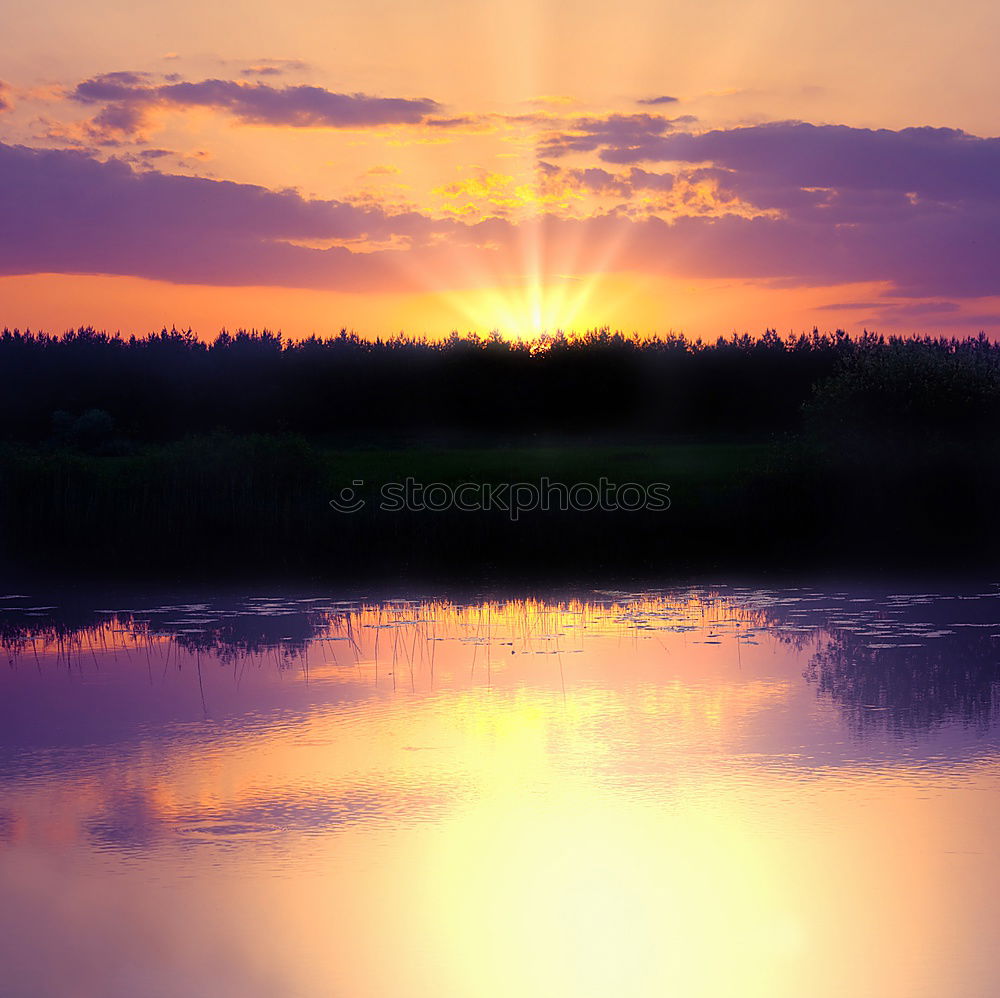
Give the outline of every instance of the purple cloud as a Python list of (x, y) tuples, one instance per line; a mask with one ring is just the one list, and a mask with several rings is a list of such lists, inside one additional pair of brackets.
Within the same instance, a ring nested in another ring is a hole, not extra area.
[(414, 245), (449, 227), (413, 212), (390, 214), (376, 208), (335, 201), (309, 200), (292, 191), (276, 192), (252, 185), (166, 174), (153, 170), (137, 172), (118, 160), (102, 163), (72, 150), (37, 150), (0, 144), (0, 273), (95, 273), (137, 276), (183, 283), (237, 285), (263, 284), (308, 287), (364, 287), (385, 279), (389, 254), (351, 252), (345, 248), (314, 249), (294, 243), (306, 241), (401, 238)]
[[(603, 248), (617, 244), (623, 247), (613, 263), (616, 269), (641, 273), (763, 281), (774, 286), (827, 286), (860, 282), (886, 283), (894, 296), (918, 299), (927, 297), (974, 298), (1000, 295), (1000, 275), (995, 262), (1000, 256), (1000, 210), (915, 212), (909, 217), (845, 225), (790, 218), (701, 217), (689, 215), (670, 222), (655, 217), (631, 221), (615, 211), (583, 220), (544, 218), (533, 242), (546, 248), (554, 262), (572, 248), (581, 274), (600, 267)], [(492, 219), (475, 227), (476, 240), (499, 246), (498, 269), (517, 268), (517, 251), (527, 237), (510, 223)]]
[[(890, 131), (789, 122), (692, 134), (664, 129), (662, 121), (653, 121), (643, 135), (643, 121), (633, 118), (625, 131), (611, 123), (603, 130), (589, 129), (588, 136), (600, 140), (598, 155), (605, 163), (668, 161), (693, 164), (684, 177), (715, 180), (721, 200), (739, 199), (762, 209), (775, 209), (782, 217), (749, 221), (734, 216), (715, 220), (682, 219), (659, 234), (647, 251), (660, 256), (680, 232), (692, 241), (674, 265), (689, 272), (775, 279), (793, 283), (888, 280), (899, 294), (916, 297), (938, 294), (971, 297), (1000, 293), (1000, 274), (994, 261), (1000, 257), (1000, 139), (976, 137), (955, 129), (921, 127)], [(701, 246), (711, 246), (710, 254), (701, 255)]]
[(670, 119), (660, 115), (640, 113), (631, 115), (613, 114), (603, 118), (591, 117), (583, 118), (572, 122), (571, 130), (551, 134), (540, 144), (540, 155), (551, 157), (558, 157), (575, 152), (587, 152), (599, 149), (603, 151), (611, 149), (640, 150), (652, 139), (657, 138), (674, 129), (676, 123), (688, 119)]
[(157, 92), (162, 101), (183, 106), (200, 106), (229, 111), (241, 121), (258, 124), (287, 125), (298, 127), (356, 127), (400, 123), (417, 123), (426, 115), (437, 110), (439, 105), (431, 99), (379, 98), (361, 94), (346, 94), (334, 93), (318, 87), (302, 85), (278, 89), (264, 84), (245, 84), (220, 80), (206, 80), (199, 83), (177, 83), (158, 88)]
[(675, 161), (712, 164), (762, 188), (770, 186), (777, 190), (823, 188), (845, 191), (891, 191), (944, 201), (986, 197), (992, 200), (1000, 197), (1000, 138), (979, 138), (956, 129), (920, 127), (899, 130), (854, 128), (841, 125), (818, 126), (801, 122), (784, 122), (694, 134), (677, 132), (667, 135), (658, 127), (649, 129), (644, 136), (633, 132), (623, 142), (616, 136), (601, 142), (599, 156), (606, 162), (626, 164), (644, 161)]
[(664, 95), (645, 98), (641, 98), (637, 100), (637, 103), (641, 105), (661, 105), (674, 103), (678, 102), (678, 98), (671, 96)]
[(480, 123), (481, 119), (471, 115), (461, 115), (463, 116), (443, 117), (428, 117), (423, 120), (423, 124), (431, 127), (440, 128), (458, 128), (476, 125)]
[(86, 103), (126, 100), (133, 98), (137, 95), (147, 93), (150, 88), (146, 85), (151, 78), (151, 74), (129, 71), (116, 71), (103, 74), (80, 83), (72, 92), (72, 96), (79, 101)]
[(308, 65), (305, 61), (297, 59), (282, 59), (262, 58), (255, 63), (241, 70), (241, 75), (246, 77), (263, 76), (277, 76), (292, 72), (297, 72), (307, 69)]
[(335, 93), (319, 87), (303, 85), (278, 87), (263, 83), (215, 79), (192, 82), (152, 83), (148, 74), (115, 71), (83, 81), (72, 92), (71, 97), (82, 104), (107, 104), (92, 122), (95, 133), (105, 130), (113, 140), (117, 133), (135, 133), (141, 128), (150, 109), (158, 107), (205, 107), (228, 113), (244, 123), (304, 128), (353, 128), (392, 124), (413, 124), (439, 109), (438, 103), (432, 99), (384, 98), (358, 93)]
[(920, 127), (892, 131), (786, 122), (692, 134), (665, 127), (663, 118), (645, 123), (636, 115), (625, 126), (610, 120), (600, 128), (586, 126), (584, 136), (570, 132), (548, 139), (549, 154), (575, 150), (596, 151), (603, 162), (613, 164), (668, 161), (693, 164), (682, 174), (690, 180), (713, 180), (722, 201), (738, 200), (828, 229), (838, 225), (860, 225), (875, 239), (894, 227), (908, 239), (911, 230), (933, 228), (939, 235), (959, 244), (963, 234), (981, 241), (988, 233), (980, 233), (984, 212), (992, 215), (1000, 201), (1000, 139), (976, 137), (955, 129)]
[(599, 194), (612, 194), (625, 198), (638, 191), (669, 191), (674, 187), (675, 177), (671, 173), (651, 173), (634, 167), (624, 174), (615, 174), (598, 167), (578, 168), (565, 170), (540, 160), (539, 167), (545, 176), (552, 177), (562, 175), (581, 187)]
[(929, 301), (899, 302), (873, 301), (841, 302), (818, 306), (819, 310), (828, 311), (862, 313), (862, 317), (850, 320), (854, 326), (872, 328), (883, 327), (898, 328), (932, 326), (937, 329), (973, 329), (982, 330), (1000, 328), (1000, 312), (966, 311), (958, 302), (933, 300)]
[(664, 192), (672, 190), (676, 179), (673, 173), (653, 173), (633, 167), (626, 176), (628, 186), (633, 190), (652, 190)]
[[(895, 134), (840, 128), (822, 134), (839, 136), (842, 153), (875, 141), (880, 148), (909, 150), (930, 149), (923, 164), (903, 164), (904, 152), (866, 163), (814, 161), (810, 155), (781, 158), (800, 141), (797, 125), (722, 132), (709, 140), (712, 167), (695, 166), (687, 175), (709, 177), (756, 204), (765, 201), (782, 209), (775, 217), (693, 217), (635, 220), (616, 210), (583, 220), (546, 217), (527, 222), (493, 219), (473, 225), (337, 201), (314, 200), (250, 185), (132, 169), (122, 161), (99, 162), (79, 152), (0, 145), (0, 273), (91, 273), (124, 274), (187, 283), (366, 289), (403, 286), (397, 262), (412, 256), (416, 271), (459, 286), (469, 272), (485, 283), (523, 272), (525, 242), (543, 246), (555, 274), (564, 272), (566, 258), (577, 259), (580, 274), (607, 266), (606, 246), (622, 246), (613, 266), (642, 273), (757, 280), (787, 287), (866, 282), (885, 283), (895, 298), (955, 300), (1000, 295), (1000, 171), (988, 175), (997, 140), (976, 138), (948, 130), (911, 129)], [(633, 167), (621, 174), (594, 167), (571, 172), (580, 184), (627, 196), (637, 189), (669, 189), (674, 177)], [(363, 240), (397, 242), (405, 249), (362, 253), (345, 248), (315, 249), (309, 242)], [(707, 151), (699, 136), (665, 135), (698, 165)], [(643, 123), (602, 120), (605, 134), (634, 136)], [(758, 132), (748, 148), (735, 131)], [(770, 157), (759, 149), (762, 132), (772, 144)], [(456, 251), (470, 267), (455, 267)], [(537, 240), (525, 230), (532, 225), (539, 230)], [(560, 168), (543, 163), (546, 175)]]

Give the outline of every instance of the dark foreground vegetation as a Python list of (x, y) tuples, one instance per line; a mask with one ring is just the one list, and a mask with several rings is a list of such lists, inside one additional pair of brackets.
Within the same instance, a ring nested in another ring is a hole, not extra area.
[[(678, 338), (642, 339), (604, 332), (525, 343), (462, 336), (436, 343), (402, 338), (371, 342), (352, 336), (291, 342), (269, 333), (223, 334), (210, 344), (177, 330), (129, 340), (84, 329), (61, 337), (6, 331), (0, 337), (0, 551), (7, 562), (58, 571), (85, 569), (159, 575), (280, 570), (326, 576), (452, 571), (472, 577), (507, 571), (565, 573), (604, 569), (667, 573), (708, 568), (852, 567), (985, 568), (1000, 552), (995, 512), (1000, 495), (1000, 349), (987, 339), (891, 339), (837, 335), (737, 337), (708, 344)], [(669, 510), (551, 510), (525, 513), (379, 510), (379, 488), (410, 478), (422, 483), (609, 482), (669, 483)], [(356, 480), (366, 507), (350, 515), (333, 511), (328, 502)]]

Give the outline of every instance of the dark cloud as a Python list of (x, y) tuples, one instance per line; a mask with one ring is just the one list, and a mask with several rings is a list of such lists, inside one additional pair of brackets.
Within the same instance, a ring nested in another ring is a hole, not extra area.
[(121, 159), (142, 169), (150, 169), (158, 161), (173, 157), (182, 162), (184, 158), (171, 150), (162, 148), (145, 148), (134, 152), (127, 152), (121, 155)]
[(568, 175), (581, 186), (597, 193), (612, 193), (619, 196), (627, 196), (630, 192), (630, 187), (620, 176), (596, 167), (568, 171)]
[(231, 114), (243, 123), (308, 128), (318, 127), (351, 128), (416, 123), (440, 108), (432, 99), (384, 98), (358, 93), (335, 93), (319, 87), (303, 85), (278, 87), (263, 83), (213, 79), (191, 82), (152, 83), (148, 75), (130, 72), (114, 72), (82, 81), (72, 92), (71, 97), (81, 103), (106, 105), (91, 123), (95, 136), (103, 131), (109, 140), (115, 141), (123, 134), (136, 133), (143, 127), (150, 109), (168, 107), (180, 108), (203, 107)]
[[(955, 129), (916, 127), (895, 131), (789, 122), (711, 131), (695, 134), (673, 127), (675, 122), (654, 116), (632, 116), (623, 121), (580, 122), (578, 127), (546, 139), (546, 153), (555, 156), (571, 151), (596, 151), (600, 160), (608, 164), (629, 165), (645, 162), (669, 162), (693, 164), (683, 175), (692, 180), (713, 180), (722, 200), (740, 200), (760, 208), (827, 225), (845, 224), (914, 223), (916, 218), (957, 211), (960, 206), (1000, 204), (1000, 139), (976, 137)], [(974, 223), (977, 209), (970, 209), (968, 222)], [(937, 223), (949, 224), (942, 216)]]
[(277, 76), (289, 73), (300, 72), (309, 68), (305, 61), (296, 59), (282, 59), (264, 58), (258, 60), (253, 64), (242, 69), (240, 74), (245, 77), (264, 76)]
[(637, 103), (641, 105), (661, 105), (675, 103), (679, 100), (676, 97), (663, 95), (646, 98), (637, 99)]
[(923, 127), (872, 130), (839, 125), (818, 126), (798, 121), (695, 133), (664, 134), (661, 128), (651, 128), (644, 137), (633, 133), (624, 142), (614, 138), (601, 142), (599, 156), (606, 162), (624, 164), (646, 161), (668, 161), (706, 163), (730, 172), (738, 180), (762, 190), (793, 191), (808, 188), (829, 189), (844, 192), (890, 192), (943, 201), (986, 198), (1000, 200), (1000, 138), (979, 138), (955, 129)]
[[(914, 212), (908, 217), (845, 225), (792, 218), (743, 217), (733, 214), (716, 217), (685, 216), (669, 222), (656, 217), (631, 221), (616, 211), (583, 220), (543, 219), (533, 244), (544, 246), (553, 259), (575, 247), (580, 273), (600, 267), (603, 248), (615, 244), (623, 247), (614, 262), (615, 269), (644, 273), (760, 281), (776, 286), (828, 286), (860, 282), (885, 283), (896, 298), (973, 298), (1000, 295), (1000, 275), (995, 262), (1000, 256), (1000, 211), (977, 209), (964, 211)], [(502, 247), (497, 269), (517, 268), (517, 249), (528, 237), (505, 222), (493, 221), (474, 227), (477, 240)]]
[(672, 190), (676, 179), (673, 173), (653, 173), (637, 168), (632, 168), (626, 176), (629, 187), (633, 190), (654, 190), (664, 192)]
[(107, 105), (91, 120), (88, 131), (95, 136), (127, 135), (138, 131), (143, 125), (145, 121), (145, 110), (141, 105), (128, 102), (122, 102)]
[(987, 330), (1000, 328), (1000, 313), (967, 310), (957, 301), (926, 301), (902, 302), (880, 301), (840, 302), (819, 306), (819, 310), (862, 313), (859, 318), (851, 320), (853, 325), (871, 328), (890, 327), (895, 329), (932, 327), (939, 329)]
[(629, 115), (615, 114), (604, 117), (586, 117), (575, 120), (569, 130), (550, 134), (541, 142), (540, 155), (551, 157), (558, 157), (575, 152), (588, 152), (600, 149), (602, 153), (607, 150), (639, 150), (652, 140), (672, 130), (681, 119), (670, 119), (663, 116), (647, 113)]
[(690, 242), (673, 265), (688, 272), (784, 280), (789, 283), (837, 283), (843, 281), (887, 281), (906, 296), (948, 295), (971, 297), (1000, 293), (1000, 271), (994, 263), (1000, 253), (1000, 139), (976, 137), (955, 129), (918, 127), (893, 131), (787, 122), (693, 134), (666, 128), (663, 118), (646, 123), (635, 115), (625, 124), (611, 120), (587, 129), (584, 141), (571, 132), (552, 143), (555, 148), (594, 146), (604, 163), (625, 164), (658, 160), (692, 165), (679, 173), (690, 180), (713, 180), (721, 203), (744, 202), (779, 217), (748, 220), (733, 214), (716, 220), (683, 219), (660, 231), (646, 250), (661, 259), (680, 232)]
[(897, 302), (881, 301), (858, 301), (856, 302), (837, 302), (817, 306), (818, 310), (831, 311), (855, 311), (862, 310), (869, 311), (878, 310), (884, 315), (892, 315), (898, 317), (921, 317), (957, 314), (961, 307), (958, 303), (950, 301)]
[(555, 165), (540, 161), (539, 167), (543, 174), (549, 177), (562, 175), (577, 185), (599, 194), (612, 194), (625, 198), (638, 191), (669, 191), (674, 187), (675, 178), (673, 174), (666, 173), (662, 174), (648, 172), (635, 167), (623, 174), (612, 173), (599, 167), (581, 168), (564, 170)]
[[(262, 75), (266, 76), (275, 76), (281, 73), (298, 73), (310, 68), (309, 63), (302, 59), (274, 59), (266, 56), (261, 59), (256, 59), (249, 65), (244, 67), (240, 72), (245, 76)], [(226, 60), (221, 58), (220, 63), (224, 65), (231, 64)]]
[(133, 99), (137, 94), (148, 92), (147, 83), (151, 78), (150, 74), (130, 71), (116, 71), (103, 74), (82, 82), (74, 89), (72, 96), (81, 102), (90, 103)]
[(543, 161), (538, 164), (544, 176), (551, 178), (562, 176), (578, 186), (599, 194), (612, 194), (623, 197), (627, 196), (630, 192), (628, 186), (620, 176), (598, 167), (563, 170), (556, 166)]
[(817, 310), (830, 311), (848, 311), (862, 309), (873, 309), (886, 307), (887, 302), (869, 301), (861, 301), (859, 302), (835, 302), (814, 306)]
[(926, 301), (924, 302), (902, 303), (894, 303), (882, 306), (883, 310), (890, 311), (896, 316), (907, 317), (917, 317), (922, 318), (956, 314), (960, 308), (959, 303), (947, 301)]
[(429, 117), (425, 119), (423, 123), (432, 127), (442, 128), (463, 127), (478, 124), (480, 120), (473, 116), (465, 115), (446, 118), (438, 117)]
[(798, 218), (743, 218), (733, 215), (715, 219), (683, 218), (671, 224), (650, 220), (633, 241), (637, 264), (643, 252), (653, 254), (671, 270), (694, 275), (772, 280), (791, 285), (817, 285), (862, 282), (887, 282), (898, 295), (975, 297), (1000, 294), (1000, 276), (994, 262), (1000, 252), (1000, 211), (984, 210), (922, 212), (915, 210), (906, 216), (843, 225)]
[(263, 84), (245, 84), (221, 80), (206, 80), (198, 83), (177, 83), (158, 88), (156, 93), (163, 102), (184, 106), (202, 106), (228, 111), (245, 123), (281, 125), (300, 127), (358, 127), (398, 123), (414, 123), (438, 109), (438, 103), (429, 99), (382, 98), (359, 94), (342, 94), (307, 85), (276, 88)]
[(389, 214), (376, 208), (335, 201), (309, 200), (292, 191), (277, 192), (251, 185), (166, 174), (153, 170), (138, 173), (119, 160), (102, 163), (74, 150), (38, 150), (0, 144), (0, 273), (95, 273), (137, 276), (183, 283), (238, 285), (256, 284), (313, 287), (361, 287), (384, 279), (386, 255), (353, 253), (344, 248), (314, 249), (294, 243), (307, 241), (400, 238), (418, 244), (451, 223), (438, 223), (416, 213)]
[[(598, 166), (569, 172), (579, 184), (628, 198), (634, 190), (669, 189), (677, 176), (715, 181), (722, 195), (777, 209), (768, 217), (741, 217), (736, 208), (721, 217), (632, 220), (623, 209), (580, 220), (547, 217), (528, 222), (494, 219), (472, 225), (434, 220), (415, 212), (392, 214), (376, 206), (304, 199), (298, 193), (130, 168), (119, 160), (101, 163), (78, 152), (0, 146), (0, 273), (56, 272), (126, 274), (187, 283), (386, 289), (401, 282), (394, 261), (413, 256), (416, 271), (460, 283), (460, 274), (480, 272), (485, 282), (524, 271), (524, 245), (541, 245), (559, 274), (566, 258), (578, 259), (579, 273), (607, 266), (606, 247), (622, 246), (615, 268), (646, 273), (764, 281), (776, 286), (815, 286), (865, 282), (885, 284), (893, 298), (951, 301), (1000, 295), (1000, 175), (997, 142), (946, 129), (908, 129), (896, 132), (789, 124), (686, 135), (668, 132), (671, 123), (642, 115), (589, 120), (584, 132), (634, 142), (643, 130), (662, 130), (656, 141), (671, 143), (670, 158), (691, 168), (662, 174), (633, 166), (620, 174)], [(400, 252), (352, 252), (345, 248), (313, 249), (312, 241), (362, 239), (383, 243), (390, 239), (410, 247)], [(561, 168), (543, 162), (540, 174), (552, 178)], [(455, 267), (456, 246), (470, 267)], [(807, 135), (817, 136), (822, 152), (811, 150)], [(103, 86), (129, 85), (114, 79)]]
[[(954, 129), (920, 127), (889, 131), (790, 122), (702, 133), (650, 136), (659, 160), (713, 164), (687, 173), (693, 179), (712, 178), (722, 199), (735, 199), (782, 214), (785, 229), (802, 228), (794, 234), (797, 241), (823, 232), (831, 247), (859, 243), (852, 251), (868, 271), (832, 259), (830, 270), (859, 270), (860, 280), (898, 268), (892, 279), (909, 294), (920, 294), (920, 286), (944, 286), (950, 294), (996, 293), (998, 283), (989, 273), (986, 256), (997, 251), (996, 223), (1000, 218), (1000, 139), (976, 137)], [(635, 144), (601, 149), (600, 157), (607, 162), (634, 162)]]

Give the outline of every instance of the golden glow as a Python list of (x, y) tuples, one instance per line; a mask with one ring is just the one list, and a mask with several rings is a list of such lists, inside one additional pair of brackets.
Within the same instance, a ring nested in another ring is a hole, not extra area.
[[(369, 296), (340, 292), (262, 287), (226, 289), (195, 285), (173, 285), (134, 278), (61, 275), (0, 277), (6, 326), (58, 332), (87, 323), (109, 331), (146, 333), (176, 324), (211, 340), (221, 328), (270, 328), (291, 336), (334, 335), (343, 327), (373, 338), (403, 332), (440, 339), (451, 331), (488, 333), (504, 319), (505, 332), (536, 329), (525, 285), (488, 284), (463, 291), (443, 289)], [(756, 334), (769, 327), (785, 333), (811, 330), (815, 322), (822, 329), (873, 327), (870, 313), (864, 308), (815, 312), (815, 301), (873, 300), (886, 290), (878, 284), (847, 285), (824, 289), (819, 299), (813, 290), (769, 287), (744, 282), (695, 279), (665, 280), (609, 270), (605, 273), (552, 284), (555, 301), (574, 303), (583, 287), (588, 288), (575, 316), (551, 307), (547, 327), (581, 331), (606, 325), (627, 332), (680, 332), (709, 339), (735, 331)], [(1000, 298), (980, 301), (978, 307), (1000, 309)], [(543, 318), (546, 310), (547, 281), (540, 286)], [(740, 323), (734, 325), (730, 306), (738, 300)], [(420, 279), (425, 287), (443, 276), (428, 274)], [(456, 253), (456, 268), (461, 265), (461, 253)]]
[(568, 277), (545, 286), (539, 278), (512, 288), (495, 288), (463, 293), (441, 293), (442, 299), (462, 317), (460, 328), (491, 331), (496, 330), (505, 335), (520, 338), (534, 338), (540, 334), (596, 328), (604, 323), (593, 318), (597, 313), (600, 276)]
[[(126, 941), (135, 966), (171, 964), (171, 973), (220, 998), (300, 993), (413, 998), (662, 998), (794, 998), (866, 993), (886, 998), (962, 991), (951, 941), (990, 932), (993, 894), (972, 892), (956, 908), (957, 877), (993, 840), (987, 805), (998, 788), (993, 756), (934, 769), (922, 763), (799, 765), (804, 731), (817, 752), (843, 734), (800, 677), (810, 646), (736, 643), (762, 621), (716, 602), (684, 597), (649, 600), (609, 596), (598, 602), (396, 603), (343, 612), (299, 653), (256, 652), (221, 661), (130, 634), (128, 619), (114, 620), (70, 649), (71, 681), (85, 690), (112, 669), (131, 694), (178, 703), (204, 695), (208, 717), (119, 744), (85, 747), (64, 767), (5, 786), (6, 846), (0, 850), (0, 878), (25, 931), (31, 931), (39, 894), (61, 899), (46, 924), (93, 957), (107, 936)], [(40, 675), (66, 681), (66, 643), (36, 643)], [(231, 712), (300, 695), (311, 696), (307, 709)], [(18, 667), (36, 673), (33, 651), (24, 647)], [(63, 950), (57, 968), (73, 969), (73, 949)], [(208, 959), (193, 942), (205, 933), (212, 944)], [(93, 846), (104, 830), (124, 837)]]
[(491, 217), (516, 217), (541, 210), (551, 210), (568, 213), (572, 202), (582, 200), (583, 194), (570, 188), (559, 189), (545, 188), (529, 182), (520, 182), (512, 176), (478, 170), (474, 176), (433, 189), (433, 193), (441, 200), (444, 213), (472, 222)]

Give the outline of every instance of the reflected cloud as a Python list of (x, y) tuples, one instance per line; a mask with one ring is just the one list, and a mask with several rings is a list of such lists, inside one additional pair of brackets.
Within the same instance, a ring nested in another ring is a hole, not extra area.
[(126, 792), (119, 791), (111, 794), (102, 813), (86, 821), (85, 830), (91, 841), (98, 847), (128, 850), (143, 850), (151, 848), (162, 839), (165, 829), (165, 819), (149, 796), (139, 789)]
[[(993, 827), (982, 808), (996, 787), (998, 743), (988, 695), (997, 592), (936, 594), (719, 586), (583, 591), (514, 598), (492, 595), (402, 597), (274, 592), (237, 597), (104, 598), (99, 606), (13, 594), (0, 599), (0, 642), (11, 664), (0, 676), (0, 725), (8, 743), (0, 755), (0, 885), (18, 916), (0, 920), (0, 954), (13, 979), (59, 992), (78, 974), (83, 995), (157, 994), (140, 982), (159, 973), (167, 994), (413, 996), (594, 994), (648, 998), (682, 984), (686, 994), (832, 997), (849, 991), (858, 971), (893, 998), (896, 968), (915, 943), (943, 967), (939, 919), (956, 863), (981, 864)], [(45, 924), (72, 939), (43, 969), (18, 962), (16, 951)], [(832, 952), (852, 954), (818, 983), (814, 971)], [(715, 962), (721, 937), (732, 959)], [(972, 910), (969, 931), (986, 922)]]

